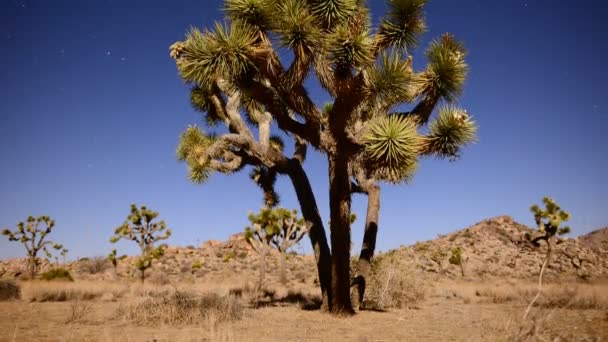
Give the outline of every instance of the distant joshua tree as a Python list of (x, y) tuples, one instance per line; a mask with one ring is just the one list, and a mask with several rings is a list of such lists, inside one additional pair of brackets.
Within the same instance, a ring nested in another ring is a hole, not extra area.
[(546, 209), (542, 209), (536, 204), (531, 207), (538, 228), (538, 232), (534, 236), (530, 234), (526, 234), (527, 239), (536, 247), (540, 247), (540, 242), (543, 241), (546, 243), (547, 247), (545, 258), (542, 264), (539, 276), (537, 293), (528, 306), (524, 315), (524, 319), (526, 319), (531, 308), (541, 294), (543, 275), (550, 261), (555, 246), (565, 241), (565, 238), (560, 238), (560, 236), (570, 233), (570, 226), (560, 227), (561, 223), (570, 219), (570, 214), (563, 210), (556, 204), (554, 200), (548, 197), (544, 197), (543, 202)]
[[(158, 216), (158, 212), (153, 211), (144, 206), (138, 208), (135, 204), (131, 204), (131, 212), (127, 219), (122, 225), (115, 229), (114, 236), (111, 237), (110, 242), (115, 243), (122, 239), (130, 240), (135, 242), (140, 246), (141, 253), (134, 266), (140, 271), (140, 278), (143, 285), (145, 278), (145, 270), (152, 266), (152, 261), (161, 257), (164, 252), (162, 246), (156, 247), (154, 245), (157, 241), (169, 239), (172, 230), (166, 228), (166, 223), (162, 220), (156, 223), (151, 222)], [(114, 249), (109, 257), (116, 268), (116, 252)]]
[(463, 254), (463, 251), (461, 247), (456, 247), (452, 249), (450, 258), (449, 259), (450, 264), (456, 265), (460, 266), (461, 272), (461, 274), (463, 278), (465, 277), (465, 273), (464, 264), (467, 260)]
[[(28, 259), (29, 274), (31, 279), (35, 278), (39, 263), (38, 254), (41, 250), (46, 254), (47, 258), (51, 258), (51, 254), (48, 249), (49, 246), (56, 250), (61, 250), (63, 246), (47, 239), (47, 235), (51, 233), (55, 225), (55, 221), (48, 216), (41, 216), (37, 217), (29, 216), (25, 222), (18, 222), (16, 231), (11, 231), (7, 229), (2, 230), (2, 235), (8, 236), (9, 241), (19, 241), (26, 248)], [(41, 228), (39, 224), (43, 224), (46, 226)]]
[(265, 272), (265, 258), (270, 248), (275, 247), (280, 253), (280, 280), (282, 284), (287, 284), (286, 271), (286, 254), (287, 250), (300, 241), (307, 232), (304, 220), (298, 219), (296, 210), (289, 210), (282, 208), (262, 208), (258, 214), (250, 213), (249, 217), (252, 227), (246, 227), (245, 235), (246, 241), (261, 255), (260, 268), (260, 287), (263, 281)]

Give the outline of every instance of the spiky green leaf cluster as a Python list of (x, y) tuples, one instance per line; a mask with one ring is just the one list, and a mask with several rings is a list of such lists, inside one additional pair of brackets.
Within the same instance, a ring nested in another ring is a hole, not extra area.
[(215, 137), (205, 135), (201, 129), (195, 125), (190, 125), (181, 135), (179, 144), (177, 150), (177, 156), (178, 160), (187, 162), (190, 180), (195, 183), (202, 183), (206, 181), (210, 175), (212, 171), (209, 166), (209, 159), (207, 156), (207, 149), (212, 145), (215, 140)]
[(359, 0), (308, 0), (312, 12), (323, 24), (324, 28), (329, 29), (336, 26), (352, 17), (356, 12), (359, 4)]
[(389, 0), (388, 16), (380, 22), (378, 34), (378, 42), (381, 48), (394, 47), (407, 51), (419, 45), (419, 38), (426, 30), (426, 25), (423, 10), (424, 6), (428, 0)]
[(549, 237), (566, 234), (570, 232), (570, 226), (560, 227), (562, 223), (570, 219), (570, 214), (562, 209), (552, 198), (544, 197), (543, 202), (545, 209), (540, 208), (538, 205), (533, 205), (531, 209), (538, 227), (538, 231)]
[(186, 41), (172, 48), (172, 54), (176, 57), (178, 70), (183, 79), (202, 87), (210, 87), (220, 78), (229, 80), (241, 78), (254, 68), (250, 60), (256, 40), (256, 31), (250, 26), (237, 21), (224, 25), (216, 23), (214, 30), (202, 32), (196, 28), (192, 28), (186, 37)]
[(388, 182), (397, 183), (410, 180), (417, 168), (418, 163), (417, 158), (419, 150), (420, 138), (417, 132), (417, 127), (415, 122), (412, 118), (395, 115), (379, 117), (370, 122), (368, 130), (364, 137), (364, 141), (366, 157), (369, 169), (375, 170), (377, 178)]
[(276, 171), (260, 166), (259, 166), (252, 169), (250, 175), (251, 180), (255, 183), (262, 189), (263, 193), (264, 202), (267, 207), (272, 208), (279, 204), (280, 198), (276, 192), (274, 188), (276, 182), (277, 176)]
[(426, 154), (433, 154), (441, 158), (446, 157), (454, 160), (460, 157), (460, 149), (467, 144), (476, 141), (477, 124), (472, 119), (465, 110), (452, 106), (445, 106), (439, 109), (438, 118), (429, 125), (429, 133), (425, 139), (426, 149)]
[(279, 3), (276, 8), (275, 25), (274, 31), (278, 34), (282, 46), (293, 49), (304, 48), (305, 52), (309, 53), (313, 51), (318, 47), (318, 43), (321, 39), (321, 34), (319, 26), (315, 17), (311, 12), (308, 6), (304, 0), (284, 0)]
[(445, 34), (441, 38), (432, 41), (426, 52), (429, 63), (427, 69), (422, 74), (420, 80), (420, 93), (433, 97), (443, 98), (449, 101), (454, 101), (462, 93), (464, 84), (468, 73), (468, 66), (465, 61), (466, 51), (461, 43), (455, 39), (449, 34)]
[(352, 30), (350, 25), (344, 24), (338, 26), (326, 37), (325, 42), (329, 59), (333, 64), (335, 69), (339, 71), (348, 71), (352, 68), (359, 68), (368, 66), (372, 64), (373, 60), (372, 44), (373, 43), (368, 31), (357, 32)]
[(258, 30), (263, 31), (271, 29), (272, 23), (272, 1), (266, 0), (226, 0), (225, 3), (224, 9), (227, 15), (231, 20), (244, 22)]
[(394, 52), (388, 53), (382, 53), (379, 64), (369, 69), (368, 80), (370, 97), (375, 100), (376, 104), (381, 108), (387, 109), (398, 103), (409, 102), (416, 96), (416, 89), (413, 85), (414, 75), (411, 63), (411, 59), (403, 60), (400, 54)]
[(210, 99), (211, 95), (210, 90), (196, 86), (191, 89), (190, 100), (192, 107), (196, 110), (205, 114), (204, 117), (207, 125), (212, 127), (215, 126), (223, 121), (222, 114), (216, 110), (216, 106), (212, 103)]

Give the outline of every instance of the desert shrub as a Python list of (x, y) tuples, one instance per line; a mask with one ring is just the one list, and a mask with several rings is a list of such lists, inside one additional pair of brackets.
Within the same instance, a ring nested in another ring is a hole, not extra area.
[(233, 251), (230, 251), (224, 255), (222, 261), (224, 262), (228, 262), (233, 259), (235, 255)]
[(77, 266), (78, 272), (82, 273), (91, 274), (96, 274), (101, 273), (108, 269), (111, 264), (107, 257), (97, 256), (92, 258), (86, 258), (80, 259)]
[(197, 296), (190, 292), (177, 290), (168, 295), (156, 298), (152, 297), (141, 297), (130, 303), (121, 305), (118, 309), (116, 315), (122, 319), (140, 325), (160, 324), (175, 325), (184, 325), (205, 322), (209, 322), (214, 323), (236, 321), (242, 318), (244, 312), (244, 308), (239, 300), (233, 296), (222, 296), (212, 293), (205, 294), (201, 296)]
[(70, 307), (70, 311), (67, 318), (65, 319), (64, 323), (67, 324), (82, 322), (86, 316), (90, 314), (94, 310), (94, 305), (90, 302), (83, 302), (78, 300), (71, 303)]
[(369, 277), (363, 304), (363, 309), (378, 309), (382, 310), (392, 308), (400, 308), (416, 304), (424, 298), (426, 293), (426, 285), (414, 275), (415, 269), (414, 265), (408, 264), (399, 259), (395, 253), (391, 254), (379, 255), (373, 260), (372, 267), (371, 277)]
[(12, 280), (0, 279), (0, 301), (2, 301), (14, 299), (19, 299), (21, 296), (21, 291), (19, 286), (13, 281)]
[(202, 268), (202, 264), (201, 264), (200, 260), (196, 260), (192, 265), (191, 267), (193, 271), (196, 271), (201, 269)]
[(42, 274), (41, 277), (42, 280), (51, 281), (55, 280), (62, 281), (69, 281), (71, 282), (75, 280), (73, 278), (69, 271), (63, 268), (56, 268), (48, 271)]

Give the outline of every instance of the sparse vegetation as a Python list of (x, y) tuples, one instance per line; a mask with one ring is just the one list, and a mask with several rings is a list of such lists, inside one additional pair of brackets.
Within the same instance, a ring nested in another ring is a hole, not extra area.
[(367, 287), (367, 294), (362, 306), (363, 308), (384, 310), (394, 308), (401, 308), (418, 304), (425, 297), (427, 290), (427, 286), (424, 282), (417, 278), (414, 265), (408, 264), (397, 258), (395, 253), (390, 253), (385, 254), (381, 254), (376, 257), (372, 265), (372, 270)]
[(215, 323), (236, 321), (242, 318), (244, 310), (243, 306), (238, 299), (232, 296), (220, 296), (214, 293), (210, 293), (198, 296), (188, 291), (176, 290), (170, 294), (160, 297), (140, 297), (127, 304), (122, 304), (119, 308), (116, 314), (118, 318), (140, 325), (163, 324), (173, 326), (206, 323)]
[(73, 282), (74, 280), (70, 272), (67, 270), (63, 268), (55, 268), (46, 272), (41, 275), (41, 279), (47, 281), (68, 281)]
[(0, 301), (4, 301), (14, 299), (20, 299), (21, 295), (21, 291), (19, 286), (12, 280), (4, 279), (0, 279)]
[(286, 269), (286, 254), (289, 249), (300, 241), (307, 232), (304, 219), (298, 219), (296, 210), (291, 211), (283, 208), (262, 208), (258, 214), (250, 213), (249, 218), (252, 226), (246, 228), (245, 233), (246, 240), (260, 256), (260, 285), (263, 281), (265, 269), (265, 258), (269, 248), (275, 247), (280, 252), (280, 270), (279, 277), (282, 284), (287, 284)]
[[(166, 228), (166, 223), (163, 221), (151, 222), (158, 217), (158, 213), (151, 210), (144, 206), (138, 207), (132, 203), (130, 214), (125, 222), (114, 231), (115, 235), (111, 237), (110, 242), (115, 243), (121, 239), (125, 239), (136, 242), (139, 246), (141, 253), (134, 266), (140, 271), (140, 279), (142, 283), (145, 281), (145, 271), (151, 267), (153, 260), (161, 257), (164, 251), (162, 247), (155, 247), (154, 244), (159, 241), (168, 239), (171, 234), (171, 230)], [(114, 249), (110, 255), (110, 260), (116, 260), (116, 253)]]
[(555, 245), (562, 243), (564, 241), (559, 237), (570, 232), (569, 226), (561, 227), (562, 222), (570, 220), (570, 214), (561, 209), (552, 198), (544, 197), (543, 202), (546, 209), (541, 209), (538, 205), (534, 205), (530, 208), (534, 215), (535, 221), (538, 227), (538, 233), (535, 237), (530, 235), (526, 236), (535, 247), (540, 247), (540, 241), (545, 241), (547, 249), (544, 260), (539, 273), (537, 293), (530, 302), (524, 314), (524, 320), (526, 319), (532, 307), (541, 294), (542, 289), (543, 275), (549, 263)]
[[(48, 248), (51, 247), (56, 250), (61, 250), (63, 246), (54, 242), (49, 240), (48, 236), (52, 231), (55, 226), (55, 221), (48, 216), (41, 216), (37, 217), (29, 216), (25, 222), (19, 222), (15, 231), (7, 229), (2, 229), (2, 234), (8, 237), (9, 241), (18, 241), (26, 248), (29, 264), (29, 275), (31, 279), (35, 278), (39, 261), (38, 254), (41, 250), (46, 254), (47, 258), (51, 258), (51, 254)], [(44, 227), (39, 226), (44, 223)]]
[(451, 252), (451, 255), (449, 259), (449, 263), (453, 265), (456, 265), (460, 267), (462, 277), (465, 277), (465, 273), (464, 264), (466, 262), (466, 258), (463, 254), (463, 251), (461, 247), (454, 247)]
[(83, 258), (78, 261), (77, 268), (79, 272), (89, 274), (97, 274), (101, 273), (110, 268), (110, 265), (113, 265), (112, 260), (116, 261), (114, 253), (114, 258), (110, 259), (102, 256), (98, 256), (90, 258)]

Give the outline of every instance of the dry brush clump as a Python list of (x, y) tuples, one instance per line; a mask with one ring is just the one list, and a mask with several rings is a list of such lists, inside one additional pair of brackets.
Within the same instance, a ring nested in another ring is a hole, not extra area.
[(376, 309), (383, 310), (393, 308), (401, 308), (414, 305), (425, 298), (428, 288), (427, 284), (422, 280), (416, 276), (414, 265), (409, 264), (398, 258), (397, 254), (393, 252), (386, 253), (388, 254), (378, 255), (373, 261), (371, 275), (366, 286), (365, 299), (362, 306), (365, 309)]
[(95, 256), (97, 257), (83, 259), (79, 260), (77, 264), (76, 268), (79, 273), (90, 274), (92, 275), (102, 273), (109, 269), (111, 265), (111, 260), (105, 257), (101, 256)]
[(22, 298), (27, 301), (32, 302), (46, 302), (63, 301), (86, 300), (91, 300), (109, 298), (113, 299), (123, 297), (129, 292), (129, 286), (125, 284), (98, 282), (81, 281), (75, 282), (46, 282), (35, 281), (22, 284)]
[(117, 318), (139, 325), (162, 324), (171, 326), (204, 323), (214, 324), (239, 320), (243, 317), (244, 307), (239, 299), (234, 296), (221, 296), (215, 293), (208, 293), (197, 295), (192, 292), (184, 290), (176, 290), (170, 294), (158, 297), (145, 296), (134, 299), (130, 302), (119, 307), (116, 313)]
[(11, 280), (4, 279), (0, 279), (0, 301), (15, 299), (20, 299), (21, 295), (21, 290), (19, 286), (15, 281)]

